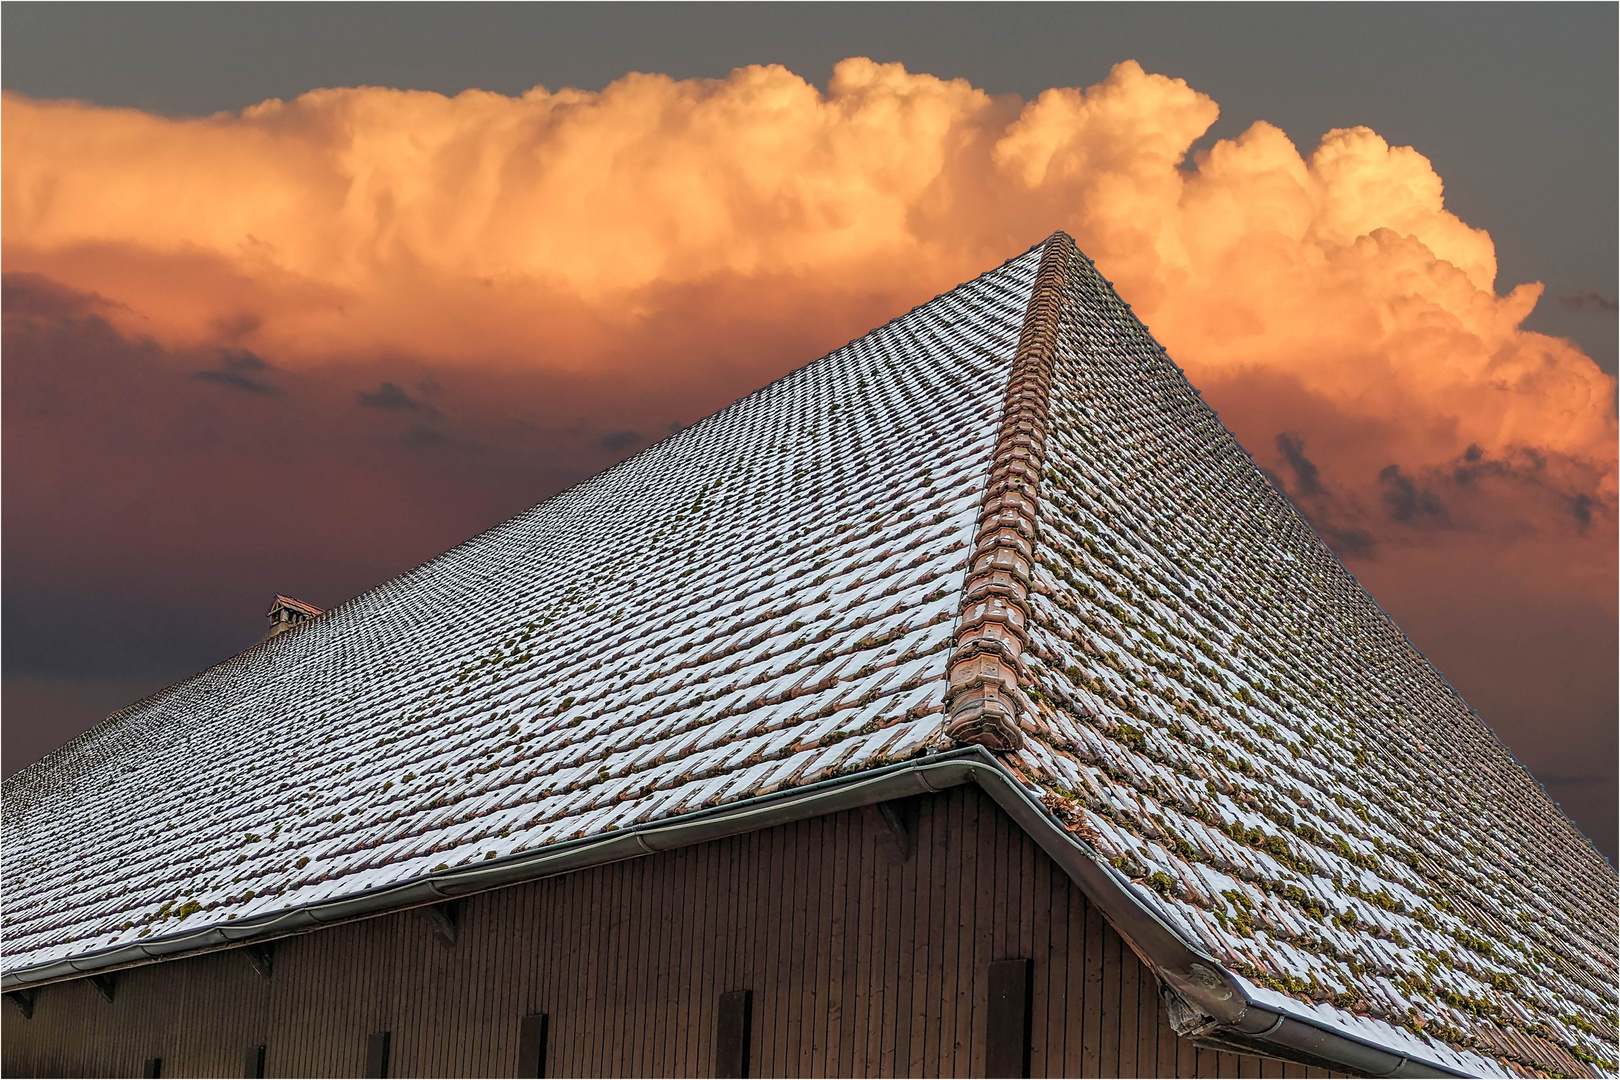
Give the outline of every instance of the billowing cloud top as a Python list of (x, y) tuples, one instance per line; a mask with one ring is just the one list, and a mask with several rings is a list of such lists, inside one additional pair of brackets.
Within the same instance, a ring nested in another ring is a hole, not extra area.
[(1283, 377), (1307, 393), (1398, 435), (1406, 470), (1449, 462), (1471, 445), (1496, 461), (1535, 447), (1613, 501), (1613, 382), (1570, 343), (1521, 330), (1542, 289), (1524, 284), (1498, 296), (1492, 240), (1445, 209), (1441, 181), (1426, 159), (1363, 128), (1330, 131), (1307, 157), (1265, 122), (1188, 160), (1189, 149), (1217, 118), (1217, 104), (1184, 83), (1124, 62), (1090, 89), (1050, 89), (1028, 104), (860, 57), (839, 63), (825, 93), (780, 66), (741, 68), (719, 81), (632, 74), (597, 93), (537, 88), (517, 98), (470, 90), (455, 97), (377, 88), (329, 89), (207, 118), (178, 120), (75, 103), (4, 99), (4, 252), (8, 270), (32, 271), (115, 302), (113, 323), (173, 347), (223, 341), (294, 367), (399, 352), (460, 364), (537, 365), (578, 371), (629, 362), (621, 347), (637, 328), (692, 308), (802, 311), (805, 295), (916, 300), (973, 275), (1059, 226), (1074, 234), (1198, 383), (1251, 370)]
[[(1329, 131), (1307, 155), (1266, 122), (1192, 154), (1219, 114), (1214, 100), (1127, 61), (1089, 89), (1051, 88), (1030, 103), (858, 57), (838, 64), (825, 92), (780, 66), (744, 67), (717, 81), (632, 73), (598, 93), (536, 88), (516, 98), (472, 90), (456, 96), (368, 87), (332, 89), (193, 120), (6, 95), (0, 201), (8, 292), (9, 394), (29, 422), (83, 423), (82, 438), (37, 431), (38, 448), (109, 438), (91, 408), (59, 409), (68, 344), (39, 344), (63, 311), (91, 323), (73, 351), (157, 394), (144, 371), (170, 368), (169, 404), (206, 389), (278, 405), (297, 421), (243, 418), (208, 430), (227, 442), (257, 422), (268, 432), (337, 430), (336, 408), (409, 427), (401, 440), (417, 449), (546, 428), (617, 454), (704, 412), (1014, 254), (1058, 227), (1070, 231), (1336, 549), (1350, 557), (1451, 536), (1540, 538), (1539, 565), (1583, 568), (1579, 592), (1611, 571), (1616, 494), (1614, 382), (1571, 343), (1522, 329), (1542, 287), (1525, 283), (1498, 294), (1492, 239), (1445, 209), (1442, 181), (1425, 158), (1362, 127)], [(574, 456), (555, 475), (575, 480), (606, 462)], [(97, 327), (113, 331), (135, 359), (112, 361)], [(564, 438), (526, 437), (562, 461)], [(156, 418), (149, 445), (179, 445)], [(608, 394), (614, 416), (589, 415)]]

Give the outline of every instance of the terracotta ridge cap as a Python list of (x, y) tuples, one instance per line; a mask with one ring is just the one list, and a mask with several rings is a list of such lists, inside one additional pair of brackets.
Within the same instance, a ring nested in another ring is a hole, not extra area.
[(1011, 370), (995, 452), (980, 509), (949, 672), (945, 735), (957, 743), (978, 744), (999, 752), (1017, 751), (1024, 744), (1019, 715), (1018, 672), (1030, 617), (1029, 596), (1041, 478), (1044, 471), (1051, 387), (1058, 334), (1061, 298), (1067, 270), (1077, 251), (1074, 240), (1060, 230), (1047, 239), (1033, 286)]

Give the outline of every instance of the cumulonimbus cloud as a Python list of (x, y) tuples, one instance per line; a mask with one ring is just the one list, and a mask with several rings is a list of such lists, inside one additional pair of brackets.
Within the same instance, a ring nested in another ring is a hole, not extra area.
[(1049, 89), (1030, 103), (858, 57), (838, 64), (825, 92), (780, 66), (745, 67), (718, 81), (631, 74), (598, 93), (537, 88), (516, 98), (471, 90), (456, 96), (376, 88), (327, 89), (208, 118), (180, 119), (73, 103), (4, 97), (3, 251), (6, 265), (106, 299), (105, 317), (122, 331), (178, 349), (235, 348), (288, 370), (401, 354), (443, 365), (542, 366), (580, 373), (637, 364), (677, 381), (679, 364), (646, 350), (661, 325), (680, 325), (686, 340), (727, 333), (730, 312), (760, 323), (778, 310), (802, 337), (808, 313), (859, 309), (861, 317), (917, 302), (1014, 254), (1056, 228), (1070, 230), (1198, 385), (1287, 386), (1340, 416), (1343, 438), (1312, 436), (1322, 486), (1354, 473), (1377, 506), (1381, 471), (1398, 462), (1403, 479), (1446, 468), (1471, 446), (1495, 461), (1534, 451), (1559, 485), (1611, 516), (1616, 492), (1614, 382), (1570, 342), (1522, 329), (1542, 286), (1524, 283), (1498, 293), (1492, 239), (1445, 209), (1441, 179), (1423, 156), (1359, 127), (1328, 132), (1308, 154), (1265, 122), (1188, 159), (1219, 109), (1185, 82), (1123, 62), (1095, 87)]

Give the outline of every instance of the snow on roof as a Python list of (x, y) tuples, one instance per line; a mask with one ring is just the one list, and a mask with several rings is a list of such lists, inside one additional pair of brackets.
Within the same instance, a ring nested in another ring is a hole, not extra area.
[(1134, 880), (1137, 899), (1186, 940), (1298, 1014), (1407, 1053), (1510, 1072), (1613, 1073), (1616, 996), (1615, 874), (1271, 486), (1087, 259), (1057, 237), (393, 581), (116, 715), (5, 782), (6, 973), (371, 889), (937, 751), (955, 734), (1002, 748), (1002, 762), (1082, 840)]
[(1023, 746), (1011, 763), (1068, 808), (1070, 827), (1097, 834), (1096, 849), (1139, 882), (1166, 919), (1250, 982), (1471, 1048), (1499, 1062), (1567, 1074), (1616, 1069), (1616, 874), (1370, 597), (1265, 477), (1084, 255), (1067, 258), (1049, 404), (1026, 647), (1021, 668)]
[(3, 959), (8, 972), (420, 877), (424, 874), (777, 789), (915, 754), (938, 731), (942, 679), (1001, 396), (1040, 255), (1035, 249), (407, 573), (119, 713), (4, 782), (6, 902)]

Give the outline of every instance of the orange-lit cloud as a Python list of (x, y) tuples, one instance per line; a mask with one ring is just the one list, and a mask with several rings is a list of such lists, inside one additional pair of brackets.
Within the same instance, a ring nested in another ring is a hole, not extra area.
[[(1362, 128), (1331, 131), (1308, 156), (1265, 122), (1187, 161), (1189, 148), (1216, 120), (1217, 104), (1182, 82), (1124, 63), (1091, 89), (1051, 89), (1027, 105), (889, 64), (854, 58), (839, 64), (825, 94), (782, 67), (745, 67), (718, 81), (631, 74), (598, 93), (537, 88), (518, 98), (474, 91), (455, 96), (372, 88), (322, 90), (209, 118), (176, 120), (73, 103), (4, 100), (4, 263), (109, 299), (119, 328), (178, 348), (220, 341), (296, 366), (398, 353), (452, 363), (584, 369), (660, 363), (661, 357), (623, 353), (645, 330), (717, 295), (757, 316), (849, 299), (865, 313), (932, 295), (1062, 226), (1074, 234), (1200, 384), (1257, 370), (1286, 377), (1349, 414), (1378, 420), (1410, 469), (1447, 464), (1472, 444), (1498, 460), (1530, 446), (1558, 458), (1558, 467), (1598, 477), (1604, 503), (1614, 498), (1612, 381), (1570, 343), (1521, 330), (1542, 289), (1524, 284), (1498, 295), (1492, 240), (1445, 209), (1441, 181), (1425, 157)], [(724, 335), (723, 309), (705, 330)]]
[[(28, 599), (31, 627), (76, 603), (87, 614), (40, 638), (39, 670), (73, 654), (109, 596), (183, 627), (223, 594), (252, 631), (258, 595), (297, 587), (328, 604), (469, 534), (1026, 248), (1059, 227), (1073, 234), (1262, 463), (1420, 639), (1436, 646), (1518, 747), (1544, 747), (1553, 773), (1613, 757), (1613, 679), (1580, 657), (1612, 657), (1616, 504), (1615, 383), (1571, 343), (1522, 329), (1542, 286), (1497, 282), (1492, 238), (1445, 209), (1442, 181), (1426, 158), (1360, 127), (1329, 132), (1307, 153), (1266, 122), (1191, 155), (1218, 115), (1217, 103), (1182, 82), (1123, 62), (1095, 87), (1050, 89), (1029, 103), (865, 59), (845, 60), (823, 92), (782, 67), (745, 67), (718, 81), (630, 74), (599, 93), (537, 88), (520, 97), (335, 88), (196, 120), (6, 95), (0, 108), (0, 252), (6, 273), (7, 588)], [(199, 645), (183, 657), (129, 669), (179, 676), (237, 645)], [(1591, 804), (1612, 818), (1612, 775)], [(1540, 681), (1507, 677), (1521, 663), (1544, 673)], [(1575, 703), (1549, 707), (1551, 683)]]

